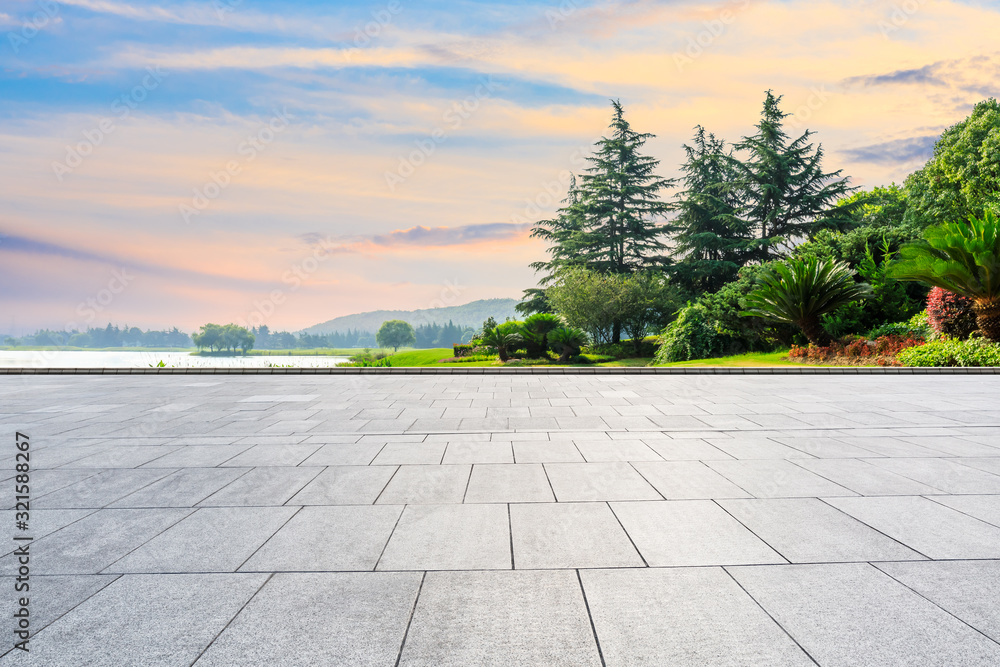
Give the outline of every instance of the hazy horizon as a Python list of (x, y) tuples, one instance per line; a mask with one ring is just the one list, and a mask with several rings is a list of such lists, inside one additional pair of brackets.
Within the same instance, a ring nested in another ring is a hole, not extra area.
[(115, 323), (154, 329), (175, 326), (190, 331), (207, 322), (240, 322), (257, 312), (271, 329), (296, 331), (339, 316), (376, 310), (413, 310), (493, 298), (517, 298), (537, 281), (528, 264), (544, 257), (544, 245), (527, 237), (530, 225), (552, 212), (610, 118), (609, 99), (620, 99), (634, 128), (658, 135), (646, 146), (668, 178), (676, 175), (696, 123), (732, 142), (753, 130), (766, 89), (782, 95), (791, 130), (815, 130), (829, 170), (843, 169), (855, 185), (867, 187), (900, 181), (926, 160), (940, 131), (966, 117), (976, 102), (996, 94), (1000, 9), (985, 2), (794, 2), (790, 1), (463, 3), (460, 10), (404, 0), (358, 4), (293, 2), (136, 3), (88, 0), (21, 2), (1, 2), (0, 175), (5, 183), (0, 221), (0, 332), (11, 334)]

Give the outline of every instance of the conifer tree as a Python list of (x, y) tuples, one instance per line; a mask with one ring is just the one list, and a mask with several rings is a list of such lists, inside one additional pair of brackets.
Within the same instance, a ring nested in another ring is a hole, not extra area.
[(842, 229), (852, 224), (850, 207), (833, 205), (854, 191), (840, 170), (829, 173), (822, 172), (821, 164), (824, 154), (821, 146), (815, 147), (808, 140), (814, 133), (808, 130), (793, 141), (784, 130), (784, 119), (790, 115), (780, 110), (781, 97), (768, 90), (756, 132), (736, 145), (737, 150), (747, 154), (747, 160), (730, 159), (730, 163), (737, 172), (737, 181), (743, 191), (745, 220), (751, 225), (759, 242), (753, 254), (754, 259), (763, 262), (785, 255), (794, 242), (805, 239), (823, 228)]
[(676, 202), (677, 216), (670, 227), (673, 243), (673, 256), (678, 260), (670, 267), (671, 281), (692, 295), (716, 291), (725, 284), (736, 279), (739, 268), (746, 264), (756, 244), (749, 224), (740, 217), (741, 201), (731, 154), (724, 141), (709, 133), (700, 124), (696, 129), (692, 146), (684, 145), (686, 161), (682, 168), (684, 190), (677, 195)]

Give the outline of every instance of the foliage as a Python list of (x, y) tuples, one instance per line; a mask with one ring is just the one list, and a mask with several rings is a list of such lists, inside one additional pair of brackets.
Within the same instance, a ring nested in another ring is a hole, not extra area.
[(873, 339), (857, 338), (846, 342), (842, 341), (833, 342), (826, 346), (810, 345), (806, 347), (793, 346), (789, 353), (789, 358), (794, 360), (816, 362), (839, 365), (871, 365), (890, 366), (900, 365), (895, 356), (902, 350), (925, 344), (923, 339), (890, 334)]
[(612, 341), (615, 320), (621, 313), (621, 281), (617, 276), (591, 271), (581, 267), (571, 267), (562, 270), (557, 274), (556, 281), (548, 290), (549, 299), (555, 309), (569, 326), (580, 328), (587, 332), (591, 339), (599, 343)]
[(895, 336), (917, 340), (928, 340), (928, 336), (930, 331), (926, 324), (922, 325), (915, 325), (909, 322), (887, 323), (878, 326), (870, 330), (864, 338), (872, 340), (887, 336)]
[(505, 332), (502, 324), (492, 330), (484, 333), (481, 339), (482, 343), (487, 346), (496, 349), (499, 357), (500, 361), (505, 362), (509, 360), (509, 352), (523, 341), (521, 334), (516, 331), (511, 331), (509, 327)]
[(192, 335), (192, 340), (199, 350), (208, 348), (212, 351), (229, 351), (234, 352), (239, 349), (245, 355), (255, 345), (255, 336), (247, 329), (234, 324), (220, 325), (210, 323), (200, 327), (200, 332)]
[(659, 336), (649, 336), (640, 341), (637, 352), (634, 341), (625, 341), (621, 343), (609, 343), (590, 345), (583, 348), (583, 353), (605, 357), (609, 360), (616, 360), (639, 357), (654, 357), (659, 349), (661, 341)]
[(681, 303), (677, 289), (671, 285), (662, 273), (644, 271), (620, 278), (619, 320), (632, 343), (635, 355), (640, 356), (642, 342), (649, 333), (662, 330), (673, 318)]
[(994, 341), (1000, 341), (1000, 219), (990, 210), (986, 210), (980, 218), (972, 217), (966, 222), (953, 222), (930, 227), (925, 230), (923, 241), (910, 244), (902, 248), (900, 261), (894, 267), (894, 276), (899, 279), (920, 281), (971, 299), (974, 303), (979, 328), (986, 337)]
[(973, 304), (972, 299), (950, 292), (939, 287), (933, 287), (928, 295), (926, 309), (928, 324), (936, 333), (956, 338), (967, 339), (977, 328), (976, 315), (972, 308)]
[(679, 312), (677, 317), (664, 331), (661, 336), (661, 343), (654, 360), (655, 366), (671, 362), (684, 361), (713, 357), (721, 353), (723, 341), (708, 316), (707, 308), (701, 303), (690, 303)]
[(845, 264), (813, 258), (794, 258), (784, 262), (776, 263), (761, 274), (757, 288), (746, 299), (747, 315), (755, 315), (798, 326), (811, 343), (822, 346), (829, 338), (820, 325), (821, 316), (849, 303), (868, 297), (871, 293), (871, 288), (868, 284), (854, 282), (854, 273)]
[(737, 151), (747, 155), (746, 161), (730, 158), (743, 202), (742, 213), (758, 241), (753, 247), (751, 256), (761, 262), (783, 256), (795, 241), (805, 239), (825, 228), (842, 229), (852, 225), (851, 212), (858, 204), (833, 205), (853, 191), (839, 171), (827, 173), (822, 170), (823, 149), (808, 142), (813, 133), (808, 130), (792, 141), (784, 129), (784, 119), (789, 115), (780, 109), (781, 97), (767, 91), (756, 134), (744, 138), (736, 146)]
[(349, 361), (338, 364), (338, 367), (391, 367), (391, 363), (386, 352), (380, 350), (373, 352), (365, 348), (361, 353), (350, 356)]
[(583, 346), (588, 342), (587, 334), (581, 329), (573, 327), (560, 327), (550, 332), (548, 336), (549, 343), (553, 351), (559, 354), (559, 363), (566, 363), (571, 356), (579, 355)]
[(416, 335), (412, 326), (407, 322), (400, 320), (390, 320), (383, 323), (376, 334), (376, 338), (377, 344), (381, 347), (392, 348), (396, 352), (401, 347), (412, 345), (416, 342)]
[(1000, 106), (996, 99), (991, 98), (976, 105), (969, 117), (946, 130), (936, 142), (933, 156), (922, 169), (910, 175), (905, 184), (910, 203), (907, 213), (907, 222), (923, 226), (970, 218), (988, 207), (1000, 213)]
[(68, 346), (90, 348), (154, 347), (166, 347), (189, 348), (193, 346), (191, 338), (188, 334), (180, 331), (175, 327), (169, 330), (156, 331), (152, 330), (143, 331), (135, 327), (113, 325), (109, 322), (106, 327), (88, 327), (86, 331), (60, 331), (41, 329), (32, 334), (17, 338), (10, 336), (5, 337), (4, 344), (8, 346)]
[(982, 338), (975, 337), (968, 340), (946, 339), (929, 342), (925, 345), (904, 350), (896, 356), (903, 366), (916, 367), (948, 367), (952, 366), (969, 367), (991, 367), (1000, 366), (1000, 344), (991, 342)]
[(532, 358), (540, 358), (544, 357), (548, 348), (547, 335), (552, 331), (559, 328), (563, 325), (562, 319), (551, 313), (537, 313), (526, 318), (521, 326), (520, 334), (525, 344), (527, 355)]
[(754, 242), (750, 227), (739, 215), (741, 203), (739, 189), (735, 187), (737, 173), (724, 141), (706, 132), (703, 127), (697, 126), (692, 147), (685, 144), (686, 161), (682, 168), (684, 190), (676, 196), (676, 208), (678, 215), (669, 228), (674, 243), (673, 256), (677, 261), (670, 267), (671, 281), (689, 293), (696, 294), (715, 291), (736, 278), (739, 268), (744, 265)]

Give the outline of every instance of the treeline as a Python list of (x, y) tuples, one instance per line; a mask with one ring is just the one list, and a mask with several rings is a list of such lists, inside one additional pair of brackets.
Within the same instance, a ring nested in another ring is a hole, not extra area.
[[(295, 334), (287, 331), (273, 332), (265, 325), (249, 330), (256, 338), (255, 348), (279, 350), (290, 349), (345, 348), (370, 348), (378, 346), (375, 332), (362, 331), (357, 329), (326, 334)], [(474, 333), (473, 327), (462, 327), (450, 321), (446, 324), (429, 323), (414, 328), (415, 340), (414, 347), (425, 349), (447, 347), (469, 341)]]
[(33, 334), (20, 337), (7, 336), (3, 343), (8, 346), (67, 346), (87, 348), (124, 347), (169, 347), (188, 348), (194, 346), (191, 337), (175, 327), (169, 330), (149, 330), (143, 331), (137, 327), (120, 326), (109, 324), (104, 328), (89, 328), (83, 332), (76, 330), (71, 331), (42, 329)]

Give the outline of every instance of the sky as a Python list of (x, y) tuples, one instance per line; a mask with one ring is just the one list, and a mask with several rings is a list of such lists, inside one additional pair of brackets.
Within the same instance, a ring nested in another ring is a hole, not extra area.
[(527, 265), (544, 257), (544, 246), (528, 236), (532, 223), (550, 216), (610, 119), (610, 99), (620, 99), (634, 128), (657, 135), (645, 145), (667, 178), (675, 175), (697, 124), (731, 142), (753, 132), (766, 89), (782, 95), (790, 131), (812, 130), (825, 152), (825, 169), (842, 169), (854, 185), (868, 187), (900, 181), (930, 157), (936, 137), (995, 92), (1000, 76), (1000, 3), (965, 0), (730, 0), (725, 2), (572, 0), (491, 2), (211, 0), (145, 3), (122, 0), (0, 0), (0, 333), (19, 335), (41, 328), (80, 329), (112, 323), (151, 328), (233, 322), (294, 331), (341, 315), (371, 310), (431, 308), (496, 297), (517, 297), (538, 278)]

